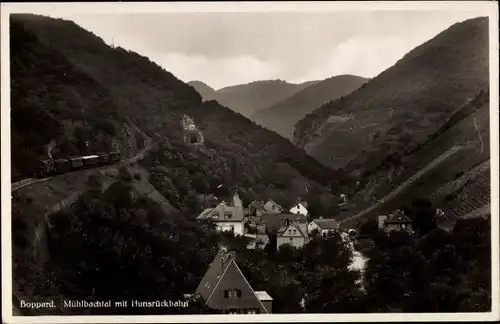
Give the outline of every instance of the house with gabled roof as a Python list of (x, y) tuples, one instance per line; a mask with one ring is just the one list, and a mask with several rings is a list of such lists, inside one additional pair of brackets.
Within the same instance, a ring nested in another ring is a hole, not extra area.
[(277, 250), (284, 244), (288, 244), (297, 248), (300, 248), (309, 242), (309, 237), (307, 231), (307, 223), (299, 223), (293, 220), (285, 219), (281, 228), (277, 232)]
[(264, 209), (265, 202), (263, 201), (258, 201), (254, 200), (249, 204), (247, 208), (248, 210), (248, 215), (251, 216), (255, 216), (260, 217), (262, 214), (267, 212), (265, 208)]
[(269, 213), (280, 213), (283, 211), (283, 207), (275, 202), (271, 199), (269, 199), (263, 206), (266, 212)]
[(220, 203), (214, 208), (208, 208), (202, 211), (197, 218), (199, 220), (210, 220), (214, 222), (217, 230), (222, 231), (230, 231), (237, 235), (244, 235), (244, 214), (243, 205), (241, 199), (236, 191), (232, 199), (232, 204), (230, 205), (224, 201)]
[(307, 204), (304, 202), (300, 202), (290, 208), (289, 212), (293, 214), (300, 214), (306, 216), (309, 214), (308, 210), (306, 207)]
[(412, 219), (405, 215), (403, 211), (398, 210), (392, 214), (388, 216), (384, 215), (380, 215), (378, 218), (379, 228), (390, 231), (395, 230), (402, 230), (412, 232)]
[(272, 298), (264, 291), (254, 291), (237, 264), (235, 252), (229, 250), (225, 247), (221, 247), (197, 288), (195, 294), (201, 296), (208, 307), (229, 314), (268, 314), (272, 312)]
[(319, 218), (313, 220), (309, 223), (307, 227), (308, 233), (310, 236), (313, 231), (317, 231), (320, 236), (326, 237), (330, 235), (335, 231), (339, 229), (339, 223), (334, 219), (329, 219)]
[(264, 224), (268, 234), (273, 234), (277, 232), (283, 225), (286, 220), (295, 222), (299, 224), (305, 228), (305, 231), (307, 231), (307, 220), (306, 216), (299, 214), (292, 214), (288, 213), (278, 214), (270, 213), (266, 213), (261, 216), (260, 220), (260, 224)]

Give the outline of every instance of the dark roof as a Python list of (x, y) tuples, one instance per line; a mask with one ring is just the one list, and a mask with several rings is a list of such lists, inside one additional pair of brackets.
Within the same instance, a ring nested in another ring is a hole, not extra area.
[(211, 294), (214, 290), (222, 275), (227, 267), (229, 266), (230, 262), (234, 257), (234, 255), (228, 253), (224, 248), (220, 248), (212, 263), (210, 265), (208, 269), (196, 290), (196, 293), (198, 293), (207, 301)]
[(214, 208), (207, 208), (202, 211), (198, 217), (197, 215), (197, 219), (208, 219), (212, 218), (212, 213), (214, 210)]
[(248, 206), (249, 208), (252, 207), (258, 209), (264, 209), (264, 206), (265, 202), (263, 201), (255, 201), (255, 200), (251, 202)]
[(337, 229), (339, 226), (338, 222), (334, 219), (314, 219), (313, 221), (322, 229)]
[(306, 216), (299, 214), (292, 214), (284, 213), (280, 214), (272, 213), (263, 213), (261, 217), (261, 222), (265, 224), (268, 232), (272, 232), (276, 231), (282, 227), (284, 218), (291, 221), (302, 222), (307, 222)]
[(402, 213), (403, 212), (398, 211), (393, 215), (389, 217), (389, 218), (385, 220), (385, 223), (411, 223), (412, 221), (411, 219)]
[(269, 203), (276, 206), (276, 207), (280, 207), (278, 208), (283, 209), (283, 207), (271, 199), (269, 199), (264, 205), (268, 203)]
[[(267, 313), (267, 310), (237, 265), (235, 259), (235, 252), (228, 251), (226, 247), (221, 247), (197, 288), (195, 294), (200, 294), (208, 305), (212, 307), (217, 306), (228, 307), (227, 301), (221, 301), (218, 295), (216, 293), (214, 297), (214, 292), (221, 281), (224, 277), (224, 283), (227, 279), (233, 284), (247, 291), (247, 296), (253, 296), (255, 304), (254, 305), (260, 308), (263, 312)], [(246, 299), (244, 304), (252, 304), (252, 300)], [(225, 276), (226, 272), (230, 272), (231, 273)], [(219, 307), (214, 308), (219, 309)]]
[(299, 206), (300, 205), (301, 205), (305, 208), (307, 209), (307, 202), (299, 201), (301, 202), (298, 202), (294, 204), (289, 208), (292, 209)]
[[(235, 207), (229, 205), (223, 201), (214, 208), (208, 208), (202, 211), (198, 217), (197, 215), (197, 219), (211, 219), (215, 221), (222, 221), (226, 222), (237, 221), (243, 221), (244, 216), (244, 212), (243, 207), (239, 206)], [(225, 218), (225, 215), (231, 215), (231, 218)]]

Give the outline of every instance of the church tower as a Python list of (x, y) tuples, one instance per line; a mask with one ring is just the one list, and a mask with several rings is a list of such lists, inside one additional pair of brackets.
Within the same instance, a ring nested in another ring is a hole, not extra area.
[(233, 196), (233, 219), (243, 219), (244, 213), (243, 203), (242, 202), (238, 194), (237, 190), (236, 190), (234, 195)]

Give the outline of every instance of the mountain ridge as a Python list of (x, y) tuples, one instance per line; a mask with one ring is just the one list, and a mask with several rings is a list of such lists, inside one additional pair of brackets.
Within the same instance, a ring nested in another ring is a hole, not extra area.
[(187, 84), (193, 87), (201, 96), (204, 101), (210, 100), (214, 100), (216, 97), (216, 90), (205, 83), (201, 81), (195, 80), (187, 82)]
[[(125, 117), (129, 118), (156, 143), (155, 151), (147, 158), (152, 169), (156, 160), (170, 165), (168, 177), (174, 179), (181, 198), (196, 187), (199, 192), (204, 192), (203, 187), (215, 188), (221, 183), (227, 184), (226, 189), (241, 187), (252, 196), (261, 188), (259, 195), (275, 194), (286, 200), (292, 200), (303, 191), (306, 183), (312, 193), (315, 188), (324, 194), (337, 187), (342, 172), (327, 168), (287, 140), (213, 101), (202, 102), (201, 96), (195, 90), (147, 58), (136, 53), (119, 48), (110, 48), (98, 37), (72, 22), (32, 15), (11, 15), (13, 32), (20, 37), (28, 33), (34, 36), (14, 48), (20, 51), (31, 45), (30, 52), (48, 51), (43, 60), (62, 56), (59, 61), (71, 65), (82, 74), (94, 81), (87, 89), (100, 88), (104, 99), (106, 95), (110, 104), (100, 104), (104, 107), (113, 107), (114, 113), (99, 119), (107, 120), (115, 132), (124, 127), (128, 128)], [(65, 92), (81, 76), (72, 76), (75, 80), (60, 85), (55, 78), (44, 88), (40, 97), (32, 97), (37, 92), (36, 88), (25, 94), (37, 102), (45, 102), (44, 112), (53, 120), (56, 106), (66, 117), (75, 119), (71, 123), (65, 122), (56, 127), (60, 138), (55, 148), (63, 157), (71, 152), (81, 154), (78, 148), (64, 150), (61, 143), (73, 143), (75, 136), (68, 125), (85, 123), (84, 107), (90, 104), (87, 113), (91, 113), (99, 104), (83, 100), (87, 95), (82, 93), (71, 106), (64, 105), (75, 92)], [(19, 127), (13, 127), (13, 153), (17, 150), (23, 136), (27, 143), (26, 148), (37, 152), (28, 159), (19, 158), (13, 162), (13, 170), (30, 174), (30, 167), (21, 163), (25, 160), (35, 161), (46, 155), (45, 147), (53, 136), (41, 136), (36, 132), (23, 135)], [(206, 142), (200, 150), (185, 144), (181, 121), (184, 114), (193, 119), (203, 133)], [(17, 58), (14, 64), (13, 83), (21, 85), (28, 80), (22, 71), (26, 68), (22, 60)], [(21, 107), (26, 110), (13, 121), (13, 125), (23, 120), (30, 120), (23, 117), (36, 111), (35, 106), (26, 106), (25, 102), (18, 102), (13, 108), (13, 117)], [(96, 142), (99, 135), (94, 124), (89, 124), (90, 132), (87, 136), (91, 143)], [(287, 164), (300, 173), (300, 178), (290, 177), (286, 168), (279, 167), (280, 163)], [(205, 181), (180, 181), (189, 174), (195, 178), (205, 178)], [(57, 64), (53, 63), (44, 67), (49, 73)], [(127, 77), (119, 76), (116, 71), (127, 71)], [(129, 139), (117, 139), (121, 144), (129, 144)], [(53, 103), (54, 93), (60, 97), (57, 104)], [(175, 194), (167, 197), (177, 201), (180, 197)], [(33, 57), (26, 51), (18, 57)], [(40, 72), (30, 78), (51, 74)], [(38, 138), (43, 142), (32, 142), (32, 138)], [(290, 187), (292, 180), (298, 182)], [(137, 135), (137, 143), (142, 141)]]
[(257, 111), (249, 117), (258, 123), (277, 132), (281, 135), (287, 138), (292, 138), (295, 123), (302, 119), (306, 114), (328, 102), (349, 94), (367, 81), (369, 79), (349, 74), (344, 74), (331, 77), (321, 81), (314, 83), (299, 91), (282, 101), (272, 106)]
[(308, 81), (300, 83), (292, 83), (279, 79), (272, 80), (258, 80), (247, 83), (228, 86), (215, 90), (205, 83), (198, 81), (192, 81), (188, 82), (198, 93), (202, 94), (203, 100), (216, 100), (222, 105), (227, 107), (234, 111), (239, 113), (248, 118), (256, 111), (273, 105), (285, 99), (299, 91), (320, 81)]
[[(303, 148), (324, 163), (334, 167), (346, 167), (352, 172), (359, 175), (371, 168), (376, 168), (383, 159), (402, 150), (409, 149), (425, 139), (429, 132), (443, 122), (453, 111), (481, 90), (488, 87), (489, 70), (488, 65), (488, 18), (480, 17), (455, 24), (431, 39), (409, 52), (395, 64), (348, 95), (326, 104), (312, 112), (297, 123), (294, 133), (294, 144)], [(340, 137), (344, 139), (343, 143), (333, 140)]]

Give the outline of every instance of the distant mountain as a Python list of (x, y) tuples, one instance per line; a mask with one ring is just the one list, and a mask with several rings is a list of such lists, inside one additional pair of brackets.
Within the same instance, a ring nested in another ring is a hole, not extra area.
[(264, 81), (257, 81), (246, 84), (236, 85), (223, 88), (216, 91), (216, 100), (222, 105), (247, 117), (251, 116), (255, 112), (261, 109), (269, 107), (282, 101), (299, 91), (319, 81), (310, 81), (299, 84), (295, 84), (280, 80), (266, 80)]
[(203, 100), (204, 101), (208, 101), (216, 99), (216, 93), (215, 89), (200, 81), (191, 81), (187, 83), (192, 86), (201, 96)]
[(294, 134), (294, 143), (301, 147), (324, 163), (334, 167), (347, 167), (350, 172), (361, 175), (381, 167), (387, 159), (403, 156), (422, 143), (467, 101), (475, 97), (479, 91), (489, 87), (489, 67), (488, 18), (481, 17), (455, 24), (428, 41), (412, 50), (394, 65), (350, 94), (326, 104), (315, 110), (297, 123)]
[(295, 124), (308, 113), (328, 102), (349, 94), (358, 88), (369, 79), (352, 75), (339, 75), (314, 83), (282, 101), (270, 107), (259, 110), (250, 116), (251, 119), (268, 128), (275, 131), (281, 135), (288, 138), (292, 138)]

